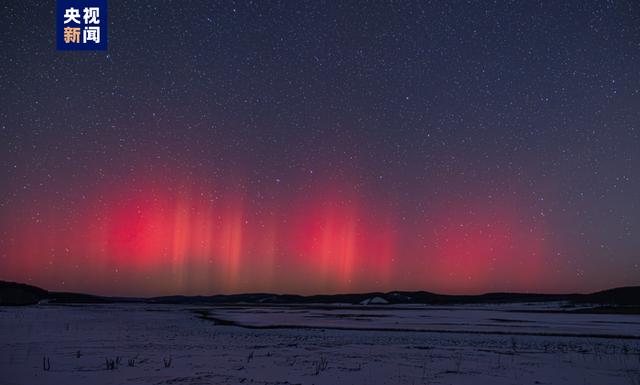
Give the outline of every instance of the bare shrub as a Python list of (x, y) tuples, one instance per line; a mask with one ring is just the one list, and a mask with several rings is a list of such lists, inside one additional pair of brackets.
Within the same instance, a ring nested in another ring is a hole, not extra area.
[(116, 360), (107, 358), (105, 358), (105, 365), (107, 370), (112, 370), (116, 369)]
[(327, 369), (328, 365), (328, 360), (323, 356), (321, 356), (320, 360), (315, 362), (314, 365), (314, 375), (317, 375), (321, 372)]

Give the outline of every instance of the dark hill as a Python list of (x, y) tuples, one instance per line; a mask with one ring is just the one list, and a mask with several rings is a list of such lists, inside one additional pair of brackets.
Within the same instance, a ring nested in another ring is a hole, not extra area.
[(10, 282), (0, 281), (0, 305), (25, 305), (34, 304), (47, 297), (48, 293), (47, 291), (37, 287), (25, 284)]
[(346, 294), (301, 296), (302, 295), (274, 294), (261, 293), (205, 296), (170, 296), (150, 298), (148, 301), (155, 303), (202, 303), (225, 304), (240, 303), (267, 304), (324, 304), (337, 303), (358, 304), (366, 300), (376, 297), (383, 298), (388, 304), (428, 304), (433, 305), (505, 303), (532, 302), (567, 301), (575, 303), (611, 306), (640, 306), (640, 286), (611, 289), (590, 294), (546, 294), (524, 293), (489, 293), (478, 295), (445, 295), (422, 291), (409, 292), (405, 291), (396, 291), (385, 293), (378, 292)]
[(640, 286), (635, 286), (633, 287), (623, 287), (606, 290), (577, 297), (574, 302), (585, 303), (592, 303), (625, 306), (640, 306)]
[(640, 286), (616, 288), (588, 294), (543, 294), (521, 293), (489, 293), (478, 295), (445, 295), (422, 291), (395, 291), (384, 293), (380, 292), (307, 296), (284, 294), (257, 293), (203, 296), (167, 296), (144, 299), (140, 298), (128, 298), (106, 297), (77, 293), (51, 292), (31, 285), (0, 281), (0, 305), (27, 305), (45, 301), (53, 303), (94, 303), (139, 302), (175, 304), (205, 303), (216, 304), (236, 304), (240, 303), (261, 304), (325, 304), (338, 303), (357, 304), (375, 297), (383, 298), (388, 304), (425, 304), (436, 305), (469, 304), (534, 302), (567, 301), (578, 304), (590, 304), (607, 307), (640, 307)]
[(5, 305), (13, 306), (37, 304), (41, 301), (47, 301), (53, 303), (106, 303), (118, 301), (117, 299), (86, 294), (78, 293), (56, 292), (50, 292), (41, 288), (25, 284), (12, 282), (0, 281), (0, 306)]

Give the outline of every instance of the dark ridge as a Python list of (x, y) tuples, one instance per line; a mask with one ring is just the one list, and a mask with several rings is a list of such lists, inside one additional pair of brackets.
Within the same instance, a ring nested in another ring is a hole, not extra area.
[(489, 293), (478, 295), (445, 295), (422, 291), (394, 291), (386, 293), (377, 292), (365, 293), (301, 296), (297, 295), (259, 293), (227, 295), (199, 296), (171, 296), (150, 298), (148, 302), (159, 303), (200, 303), (223, 304), (245, 303), (258, 304), (327, 304), (336, 303), (359, 304), (366, 300), (376, 297), (382, 298), (389, 304), (418, 304), (441, 305), (464, 304), (496, 304), (524, 302), (533, 303), (556, 301), (565, 301), (571, 304), (586, 304), (603, 305), (612, 307), (621, 306), (640, 306), (640, 286), (611, 289), (589, 294), (546, 294), (524, 293)]
[(38, 303), (42, 299), (46, 298), (48, 294), (46, 290), (30, 285), (12, 282), (0, 281), (0, 305), (10, 305), (14, 306), (27, 305)]
[(4, 281), (0, 281), (0, 306), (20, 306), (37, 304), (41, 302), (57, 303), (62, 304), (87, 304), (92, 303), (94, 304), (105, 303), (140, 301), (139, 299), (127, 298), (105, 297), (80, 293), (56, 292), (50, 292), (38, 287), (26, 284)]
[(60, 292), (49, 292), (47, 298), (50, 303), (71, 304), (90, 304), (111, 303), (118, 302), (108, 297), (103, 297), (87, 294), (76, 293)]
[(588, 303), (605, 304), (627, 306), (640, 306), (640, 286), (634, 286), (632, 287), (623, 287), (610, 289), (582, 296), (579, 296), (573, 301), (579, 303)]
[[(140, 302), (170, 304), (275, 304), (358, 304), (376, 297), (383, 299), (388, 304), (422, 304), (437, 305), (470, 304), (531, 303), (537, 302), (566, 301), (571, 305), (580, 304), (590, 304), (600, 307), (602, 312), (611, 311), (626, 312), (622, 309), (613, 309), (618, 307), (640, 308), (640, 286), (615, 288), (588, 294), (544, 294), (522, 293), (489, 293), (478, 295), (445, 295), (422, 291), (394, 291), (386, 293), (377, 292), (327, 295), (312, 295), (308, 296), (284, 294), (256, 293), (225, 295), (197, 296), (186, 296), (182, 295), (147, 298), (135, 298), (107, 297), (78, 293), (52, 292), (33, 286), (19, 283), (0, 281), (0, 305), (23, 305), (36, 304), (42, 301), (64, 304), (81, 303), (103, 303)], [(386, 306), (379, 303), (375, 306)]]

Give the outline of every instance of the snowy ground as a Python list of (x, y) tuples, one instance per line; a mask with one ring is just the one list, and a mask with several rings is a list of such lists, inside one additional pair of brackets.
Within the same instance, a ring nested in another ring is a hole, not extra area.
[[(297, 306), (267, 307), (236, 306), (218, 307), (165, 305), (119, 304), (115, 305), (43, 305), (28, 307), (0, 308), (0, 384), (266, 384), (619, 384), (640, 385), (640, 317), (632, 315), (601, 315), (513, 312), (519, 307), (435, 307)], [(114, 360), (115, 369), (107, 369), (106, 360)], [(50, 370), (43, 369), (43, 359), (50, 364)]]

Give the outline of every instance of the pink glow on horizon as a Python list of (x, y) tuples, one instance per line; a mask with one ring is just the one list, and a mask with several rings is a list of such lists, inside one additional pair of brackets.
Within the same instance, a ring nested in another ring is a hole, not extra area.
[[(104, 189), (83, 201), (70, 213), (31, 207), (14, 208), (13, 222), (3, 221), (2, 226), (9, 235), (1, 250), (8, 260), (3, 278), (34, 283), (49, 288), (110, 294), (153, 295), (181, 293), (199, 294), (261, 291), (298, 293), (339, 292), (404, 289), (449, 292), (480, 292), (494, 289), (496, 282), (508, 282), (514, 290), (534, 289), (544, 274), (543, 256), (545, 249), (542, 231), (519, 221), (516, 210), (506, 204), (501, 208), (468, 210), (447, 206), (422, 218), (423, 227), (401, 226), (401, 221), (390, 208), (362, 198), (357, 192), (332, 186), (288, 202), (269, 201), (261, 203), (260, 210), (239, 191), (228, 190), (213, 196), (214, 186), (190, 183), (188, 190), (174, 190), (172, 184), (153, 181), (115, 189)], [(40, 222), (27, 220), (33, 211), (38, 211)], [(468, 207), (470, 202), (462, 202), (460, 207)]]

